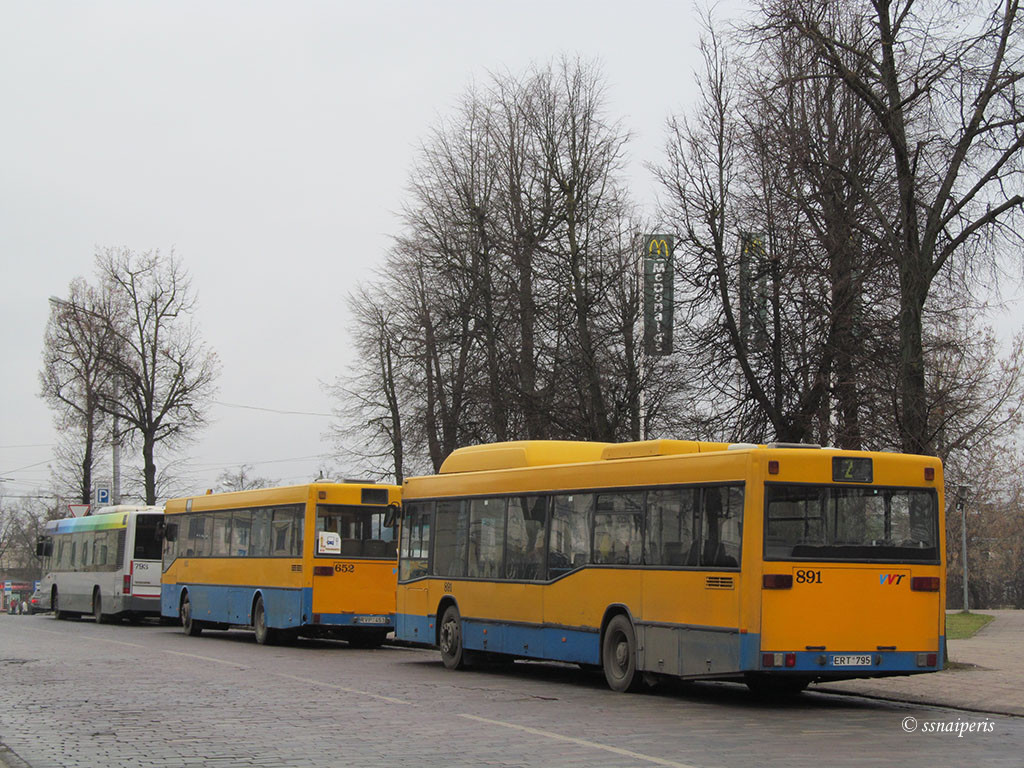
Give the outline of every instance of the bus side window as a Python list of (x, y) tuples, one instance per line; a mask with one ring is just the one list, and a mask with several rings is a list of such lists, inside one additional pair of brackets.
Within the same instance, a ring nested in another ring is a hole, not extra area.
[(247, 509), (233, 511), (231, 535), (231, 542), (230, 551), (232, 556), (241, 557), (248, 556), (251, 538), (252, 520), (252, 512)]
[(506, 500), (493, 499), (475, 499), (470, 502), (469, 541), (467, 575), (471, 577), (486, 578), (502, 578), (503, 572), (502, 554), (505, 541), (505, 522)]
[(720, 567), (738, 567), (739, 561), (743, 500), (743, 489), (735, 486), (711, 486), (703, 488), (703, 524), (702, 528), (703, 554), (701, 561), (701, 566)]
[(264, 508), (253, 510), (250, 538), (249, 556), (256, 557), (267, 557), (270, 553), (271, 511)]
[(437, 503), (433, 537), (434, 555), (432, 566), (434, 576), (466, 576), (466, 558), (468, 539), (468, 504), (463, 501), (441, 501)]
[(577, 493), (569, 495), (556, 495), (552, 497), (551, 524), (548, 545), (548, 578), (553, 579), (585, 564), (590, 560), (591, 540), (591, 510), (595, 496), (590, 493)]
[(545, 577), (545, 528), (547, 504), (547, 497), (541, 496), (527, 497), (511, 497), (508, 502), (508, 527), (506, 541), (506, 561), (505, 578), (521, 580), (539, 580)]
[(642, 492), (601, 493), (597, 495), (594, 517), (594, 541), (593, 562), (597, 564), (640, 564), (642, 560), (642, 517), (644, 506), (644, 496)]

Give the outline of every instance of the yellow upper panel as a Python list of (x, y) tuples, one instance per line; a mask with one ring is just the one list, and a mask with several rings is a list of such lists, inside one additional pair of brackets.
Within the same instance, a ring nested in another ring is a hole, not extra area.
[(168, 500), (165, 513), (170, 514), (185, 512), (190, 500), (192, 511), (208, 511), (222, 509), (304, 503), (310, 500), (331, 504), (361, 504), (361, 493), (364, 488), (387, 489), (389, 502), (399, 502), (401, 489), (397, 486), (366, 483), (360, 484), (327, 482), (216, 494), (209, 494)]

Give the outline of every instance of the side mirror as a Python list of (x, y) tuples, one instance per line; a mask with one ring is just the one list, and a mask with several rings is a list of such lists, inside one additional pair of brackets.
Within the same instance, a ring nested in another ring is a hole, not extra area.
[(163, 539), (168, 542), (175, 542), (177, 538), (178, 528), (178, 523), (162, 523), (163, 529)]
[(39, 557), (44, 557), (52, 555), (52, 540), (43, 536), (37, 537), (36, 556)]
[(394, 527), (399, 521), (401, 514), (401, 507), (395, 503), (390, 503), (386, 509), (384, 514), (383, 523), (384, 527)]

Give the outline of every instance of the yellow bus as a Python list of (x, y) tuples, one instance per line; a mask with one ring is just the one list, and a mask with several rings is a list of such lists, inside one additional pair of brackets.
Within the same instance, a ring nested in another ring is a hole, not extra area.
[(288, 641), (298, 635), (339, 638), (359, 647), (379, 646), (394, 627), (396, 552), (395, 520), (400, 491), (397, 486), (320, 482), (312, 484), (179, 498), (166, 504), (160, 613), (165, 617), (181, 620), (185, 633), (194, 637), (206, 629), (252, 628), (260, 645)]
[(437, 646), (447, 668), (460, 668), (477, 655), (550, 660), (602, 667), (610, 688), (624, 692), (663, 676), (744, 681), (754, 690), (795, 693), (813, 681), (932, 672), (943, 667), (945, 582), (942, 464), (934, 457), (821, 449), (816, 446), (730, 444), (662, 440), (620, 444), (529, 441), (476, 446), (453, 451), (436, 476), (409, 478), (404, 485), (396, 622), (397, 639)]

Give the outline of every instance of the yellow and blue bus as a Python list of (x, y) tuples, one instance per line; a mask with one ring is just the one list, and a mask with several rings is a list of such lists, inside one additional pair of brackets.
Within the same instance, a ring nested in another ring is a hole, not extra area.
[(344, 639), (358, 647), (379, 646), (394, 627), (397, 540), (394, 527), (400, 488), (364, 483), (320, 483), (171, 499), (166, 507), (161, 598), (162, 616), (180, 620), (187, 635), (196, 636), (206, 629), (252, 628), (260, 645), (288, 641), (299, 635)]
[(553, 441), (527, 441), (467, 447), (451, 453), (436, 476), (410, 478), (404, 484), (396, 624), (397, 639), (438, 646), (445, 666), (458, 669), (476, 656), (495, 655), (600, 666), (613, 690), (626, 691), (662, 676), (744, 681), (755, 691), (800, 691), (810, 682), (937, 671), (943, 663), (945, 581), (942, 464), (934, 457), (824, 449), (813, 446), (731, 444), (660, 440), (618, 444)]

